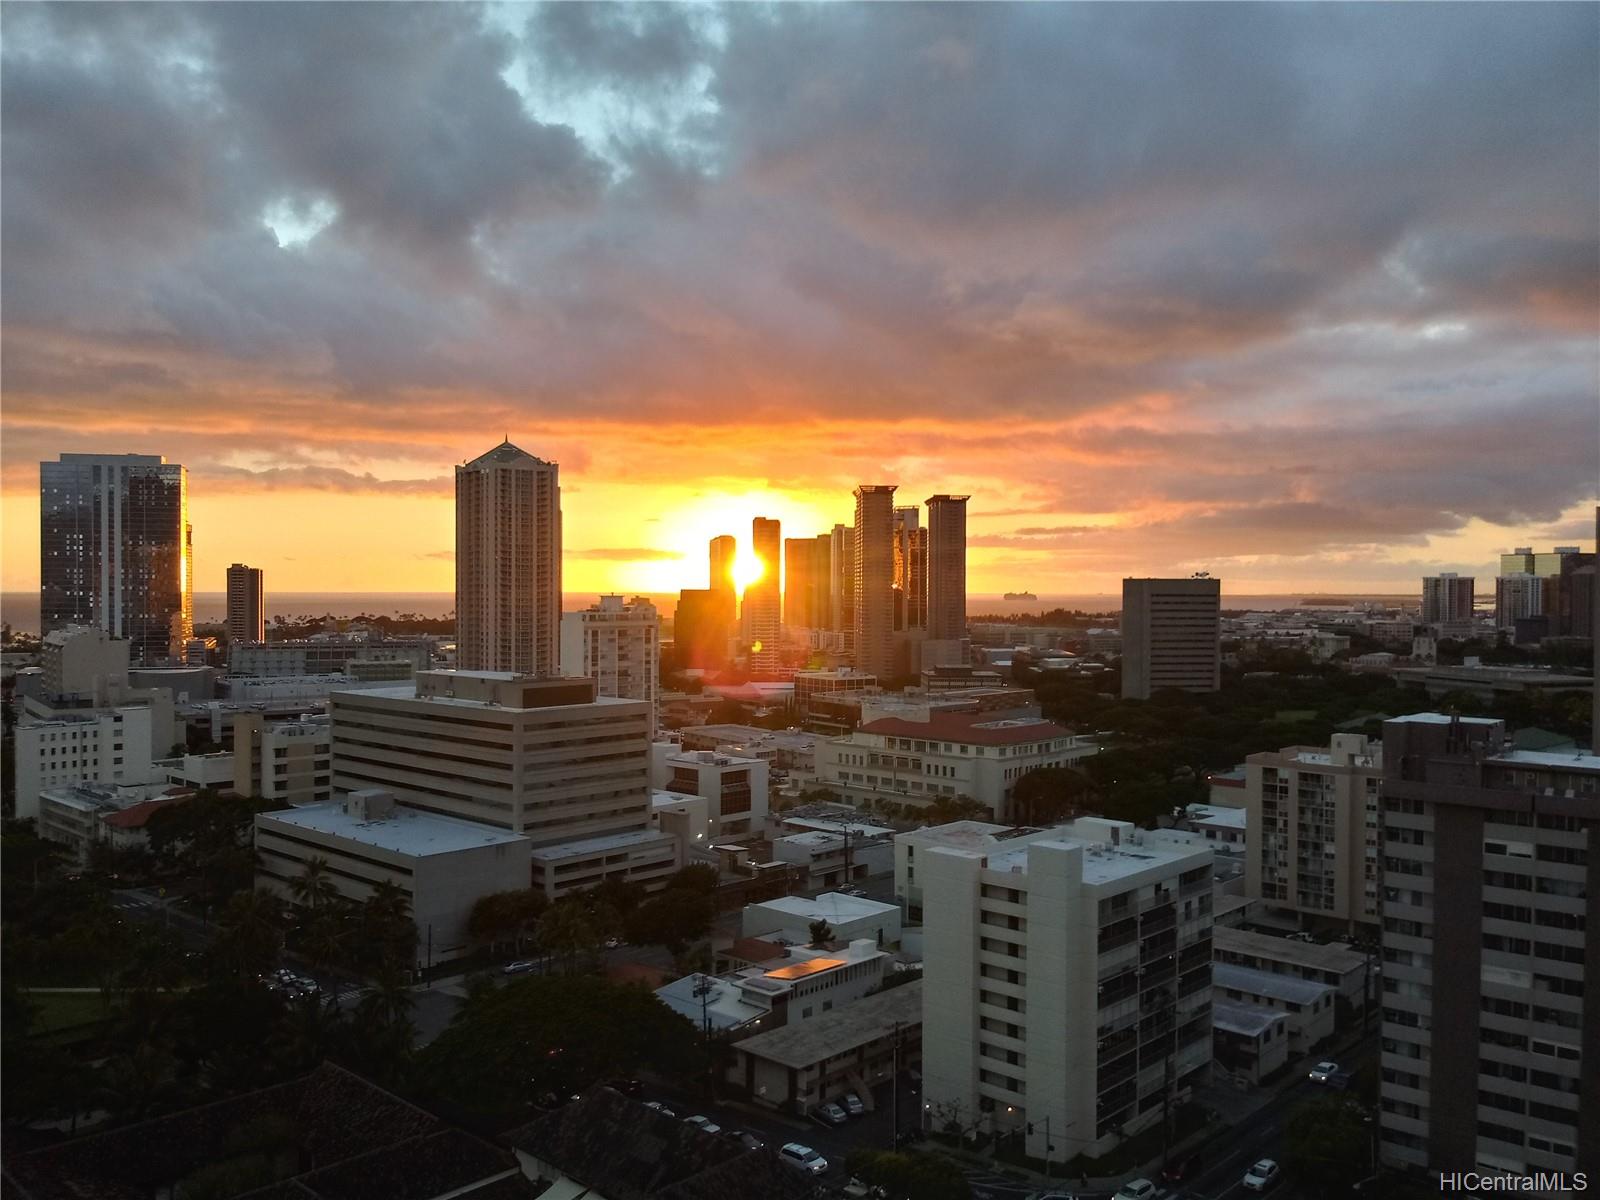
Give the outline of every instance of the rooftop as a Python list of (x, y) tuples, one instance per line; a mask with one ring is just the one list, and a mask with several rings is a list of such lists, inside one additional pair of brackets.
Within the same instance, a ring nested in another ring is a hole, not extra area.
[(1007, 839), (1026, 834), (1040, 832), (1037, 828), (1017, 827), (971, 820), (960, 820), (942, 825), (913, 830), (897, 836), (897, 841), (908, 841), (917, 846), (946, 846), (958, 848), (985, 848)]
[(1329, 985), (1252, 968), (1216, 962), (1212, 968), (1212, 982), (1214, 987), (1233, 988), (1244, 992), (1302, 1005), (1314, 1003), (1333, 992), (1334, 988)]
[(751, 906), (790, 915), (808, 921), (825, 920), (834, 925), (899, 912), (899, 906), (829, 891), (811, 899), (800, 896), (789, 896), (761, 902)]
[(1033, 717), (995, 717), (990, 714), (958, 714), (934, 712), (926, 722), (887, 717), (860, 726), (859, 731), (870, 734), (905, 737), (991, 746), (1019, 745), (1073, 736), (1069, 730), (1045, 719)]
[(784, 826), (800, 830), (839, 834), (849, 833), (853, 837), (875, 838), (892, 836), (896, 831), (891, 827), (879, 826), (850, 821), (803, 817), (793, 817), (786, 814), (780, 814)]
[(1364, 955), (1343, 945), (1323, 945), (1300, 942), (1281, 937), (1222, 926), (1214, 929), (1213, 944), (1215, 953), (1228, 952), (1342, 974), (1364, 969), (1366, 961)]
[(1212, 1023), (1215, 1028), (1249, 1037), (1256, 1038), (1277, 1023), (1287, 1021), (1286, 1013), (1267, 1007), (1243, 1002), (1224, 1000), (1212, 1000)]
[(347, 812), (342, 802), (329, 802), (288, 810), (258, 814), (256, 827), (269, 829), (279, 825), (325, 834), (393, 853), (416, 857), (455, 852), (490, 845), (528, 845), (528, 839), (508, 831), (477, 823), (396, 806), (392, 817), (379, 820), (362, 821), (357, 815)]
[(1391, 722), (1397, 722), (1438, 725), (1447, 725), (1454, 721), (1459, 721), (1462, 725), (1477, 726), (1490, 726), (1501, 723), (1498, 719), (1469, 717), (1429, 712), (1421, 712), (1389, 718)]
[(1512, 750), (1494, 756), (1487, 761), (1499, 764), (1560, 768), (1585, 771), (1600, 771), (1600, 755), (1583, 751), (1535, 750)]
[(923, 980), (918, 980), (853, 1001), (817, 1018), (755, 1035), (735, 1044), (739, 1051), (796, 1069), (806, 1068), (824, 1059), (846, 1054), (859, 1047), (894, 1034), (894, 1029), (921, 1026)]
[(1192, 822), (1221, 828), (1234, 828), (1242, 831), (1247, 828), (1248, 810), (1244, 808), (1212, 807), (1201, 805), (1194, 805), (1189, 808), (1189, 818)]
[(1121, 829), (1119, 845), (1094, 836), (1096, 818), (1088, 818), (1051, 831), (1047, 835), (988, 856), (987, 869), (993, 872), (1028, 873), (1030, 852), (1035, 846), (1078, 847), (1084, 849), (1082, 882), (1089, 885), (1113, 883), (1158, 867), (1171, 867), (1187, 859), (1203, 855), (1210, 859), (1212, 848), (1200, 838), (1171, 831), (1140, 831), (1129, 823), (1104, 821), (1103, 827), (1117, 826)]

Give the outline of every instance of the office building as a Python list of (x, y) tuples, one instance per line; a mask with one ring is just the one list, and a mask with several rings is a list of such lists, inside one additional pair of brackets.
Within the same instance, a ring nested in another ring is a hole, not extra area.
[(226, 629), (230, 643), (265, 641), (265, 623), (263, 573), (261, 569), (234, 562), (226, 571)]
[(1421, 622), (1425, 624), (1456, 623), (1470, 623), (1473, 619), (1475, 578), (1450, 572), (1422, 578)]
[(1600, 785), (1600, 758), (1592, 754), (1511, 750), (1502, 721), (1424, 713), (1385, 721), (1383, 732), (1384, 874), (1381, 1148), (1385, 1162), (1434, 1171), (1493, 1171), (1511, 1175), (1600, 1170), (1600, 1090), (1594, 1085), (1600, 1058)]
[(147, 783), (157, 778), (152, 751), (153, 727), (164, 727), (171, 746), (172, 710), (169, 696), (166, 705), (143, 703), (86, 710), (66, 710), (51, 719), (21, 719), (14, 730), (13, 755), (16, 787), (15, 814), (19, 820), (38, 817), (40, 797), (44, 791), (84, 783), (113, 785)]
[(902, 917), (900, 905), (884, 903), (842, 893), (824, 892), (813, 898), (798, 895), (779, 897), (746, 905), (741, 913), (740, 932), (742, 937), (777, 938), (788, 944), (809, 944), (812, 939), (812, 929), (816, 922), (824, 922), (831, 932), (830, 942), (845, 942), (866, 938), (881, 947), (894, 947), (901, 941)]
[(733, 535), (718, 535), (710, 540), (708, 548), (710, 590), (726, 604), (730, 621), (736, 615), (737, 593), (734, 573), (737, 556), (737, 543)]
[(641, 596), (625, 602), (621, 595), (602, 595), (595, 605), (585, 610), (563, 614), (561, 632), (561, 668), (564, 675), (596, 680), (599, 696), (643, 701), (649, 705), (654, 729), (659, 688), (660, 638), (660, 617), (652, 602)]
[(895, 631), (924, 628), (926, 624), (927, 585), (926, 574), (926, 531), (920, 525), (920, 508), (913, 506), (895, 506), (893, 510), (894, 525), (893, 542), (893, 575)]
[(1099, 1157), (1123, 1139), (1160, 1122), (1168, 1100), (1173, 1107), (1209, 1075), (1212, 1052), (1211, 976), (1212, 852), (1188, 835), (1084, 817), (1070, 825), (1029, 833), (987, 846), (930, 845), (915, 854), (924, 913), (924, 1098), (928, 1128), (1020, 1136), (1029, 1156), (1058, 1162), (1082, 1154)]
[(537, 459), (507, 441), (456, 470), (456, 563), (457, 665), (461, 670), (506, 672), (543, 677), (558, 676), (560, 647), (562, 514), (557, 464)]
[(1513, 630), (1517, 621), (1542, 615), (1545, 578), (1527, 573), (1516, 573), (1497, 576), (1495, 598), (1495, 624), (1498, 629)]
[(101, 696), (108, 686), (127, 683), (130, 661), (131, 643), (126, 639), (113, 637), (100, 628), (74, 625), (56, 629), (44, 635), (41, 641), (40, 660), (43, 676), (43, 700), (49, 704), (75, 703), (84, 698)]
[(768, 944), (772, 957), (722, 976), (694, 973), (655, 990), (656, 998), (704, 1030), (767, 1030), (817, 1019), (874, 991), (882, 982), (892, 960), (870, 939), (856, 939), (844, 950)]
[(847, 655), (853, 654), (855, 631), (855, 581), (854, 559), (855, 547), (853, 527), (836, 523), (830, 534), (829, 580), (831, 626), (835, 635), (835, 649)]
[(716, 839), (744, 836), (763, 827), (769, 806), (769, 764), (766, 760), (712, 750), (681, 750), (666, 753), (652, 770), (654, 786), (659, 789), (706, 798), (711, 836)]
[(156, 455), (61, 454), (59, 461), (40, 463), (41, 595), (41, 632), (46, 634), (69, 625), (89, 625), (128, 641), (133, 664), (160, 664), (181, 656), (182, 647), (193, 632), (192, 579), (192, 532), (187, 511), (187, 476), (185, 468)]
[(860, 485), (854, 492), (856, 503), (853, 540), (854, 596), (854, 667), (888, 680), (896, 675), (893, 569), (894, 549), (894, 495), (897, 485)]
[(967, 797), (980, 803), (998, 820), (1013, 819), (1011, 796), (1017, 780), (1040, 767), (1069, 766), (1097, 753), (1100, 745), (1093, 736), (1081, 736), (1042, 718), (990, 713), (962, 714), (932, 711), (922, 719), (887, 717), (865, 722), (849, 734), (822, 742), (817, 753), (817, 784), (840, 793), (849, 803), (885, 799), (921, 807), (943, 798)]
[(950, 642), (966, 638), (966, 528), (968, 495), (941, 495), (929, 496), (925, 502), (928, 513), (927, 544), (927, 625), (929, 641)]
[(724, 597), (712, 589), (685, 589), (680, 592), (673, 619), (673, 656), (678, 669), (717, 670), (726, 664), (732, 628), (727, 616), (727, 605)]
[(394, 796), (380, 789), (362, 789), (331, 803), (255, 815), (256, 886), (285, 899), (293, 899), (293, 886), (314, 859), (324, 863), (323, 877), (344, 898), (359, 903), (371, 897), (378, 883), (391, 883), (406, 895), (417, 932), (416, 959), (423, 965), (466, 955), (473, 947), (466, 928), (474, 904), (485, 895), (528, 887), (528, 839), (489, 825), (437, 815), (396, 804)]
[(1382, 745), (1359, 734), (1334, 734), (1328, 747), (1293, 746), (1247, 757), (1243, 809), (1249, 836), (1246, 851), (1246, 895), (1261, 899), (1265, 907), (1294, 915), (1302, 925), (1325, 930), (1335, 926), (1375, 933), (1381, 912), (1380, 861), (1383, 852), (1380, 795), (1383, 766)]
[(403, 681), (432, 666), (434, 639), (426, 636), (386, 638), (382, 636), (321, 634), (310, 638), (268, 642), (252, 641), (234, 642), (229, 651), (229, 673), (236, 677), (269, 678), (322, 675), (347, 675), (359, 679)]
[(1220, 689), (1220, 581), (1206, 576), (1186, 579), (1124, 579), (1122, 617), (1123, 648), (1122, 667), (1122, 697), (1147, 700), (1155, 692), (1168, 687), (1193, 692), (1212, 692)]
[(332, 694), (334, 792), (379, 788), (389, 790), (406, 806), (501, 827), (528, 837), (535, 846), (648, 830), (650, 802), (650, 708), (644, 701), (598, 697), (590, 679), (541, 678), (492, 672), (432, 671), (419, 673), (413, 685)]
[(790, 630), (815, 630), (828, 628), (830, 620), (828, 592), (831, 538), (814, 538), (784, 539), (784, 556), (783, 625)]
[(531, 886), (553, 901), (572, 893), (586, 890), (609, 880), (636, 884), (647, 890), (657, 890), (684, 865), (682, 837), (652, 820), (650, 828), (535, 847), (531, 853)]
[(332, 731), (330, 718), (324, 714), (309, 714), (290, 720), (270, 720), (264, 712), (243, 713), (234, 718), (231, 785), (236, 794), (249, 798), (257, 797), (280, 806), (301, 807), (332, 801)]
[(752, 553), (761, 565), (760, 576), (744, 590), (745, 635), (749, 646), (749, 664), (752, 674), (772, 672), (779, 666), (781, 635), (781, 529), (777, 520), (757, 516), (752, 522)]

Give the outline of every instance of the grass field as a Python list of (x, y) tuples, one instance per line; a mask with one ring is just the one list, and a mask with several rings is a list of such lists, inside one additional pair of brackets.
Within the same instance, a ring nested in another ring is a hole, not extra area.
[(107, 1018), (109, 1011), (98, 991), (52, 991), (34, 990), (26, 993), (27, 1000), (34, 1009), (34, 1017), (31, 1031), (35, 1034), (53, 1034), (93, 1025)]

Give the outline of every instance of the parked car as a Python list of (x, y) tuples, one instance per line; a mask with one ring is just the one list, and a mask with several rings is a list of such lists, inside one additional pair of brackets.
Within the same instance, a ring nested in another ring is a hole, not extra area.
[(747, 1150), (758, 1150), (764, 1148), (765, 1143), (759, 1138), (747, 1131), (735, 1129), (723, 1129), (723, 1136)]
[(1288, 935), (1288, 940), (1305, 944), (1316, 944), (1316, 939), (1314, 935), (1309, 932), (1302, 931)]
[(871, 1185), (856, 1177), (851, 1177), (838, 1194), (845, 1200), (879, 1200), (886, 1195), (884, 1188), (879, 1185)]
[(647, 1101), (643, 1106), (649, 1109), (653, 1110), (666, 1117), (676, 1117), (675, 1112), (661, 1102), (655, 1101)]
[(642, 1093), (643, 1084), (639, 1079), (613, 1079), (607, 1081), (605, 1085), (627, 1096), (636, 1097)]
[(844, 1108), (833, 1102), (825, 1102), (813, 1110), (813, 1117), (823, 1123), (836, 1126), (845, 1124), (848, 1120), (848, 1116)]
[(1156, 1185), (1148, 1179), (1138, 1178), (1125, 1183), (1115, 1195), (1114, 1200), (1152, 1200), (1156, 1193)]
[(840, 1102), (850, 1117), (859, 1117), (865, 1114), (865, 1105), (858, 1095), (852, 1092), (845, 1095)]
[(1330, 1078), (1340, 1072), (1339, 1064), (1332, 1061), (1323, 1061), (1316, 1064), (1310, 1071), (1308, 1077), (1314, 1083), (1325, 1084), (1329, 1082)]
[(1264, 1192), (1277, 1183), (1281, 1175), (1280, 1166), (1272, 1159), (1262, 1159), (1255, 1163), (1243, 1177), (1242, 1184), (1247, 1191)]
[(1191, 1179), (1198, 1173), (1203, 1161), (1203, 1153), (1197, 1150), (1171, 1163), (1162, 1171), (1162, 1180), (1167, 1183), (1181, 1183)]
[(808, 1146), (798, 1143), (788, 1143), (781, 1148), (778, 1155), (780, 1161), (811, 1174), (818, 1175), (826, 1173), (829, 1168), (829, 1162), (816, 1151)]
[(1058, 1191), (1031, 1193), (1027, 1200), (1077, 1200), (1071, 1193)]
[(685, 1122), (707, 1133), (716, 1134), (721, 1132), (721, 1126), (715, 1123), (708, 1118), (700, 1115), (695, 1115), (685, 1118)]
[(501, 968), (501, 974), (509, 976), (532, 972), (537, 970), (538, 963), (530, 960), (519, 960), (507, 964)]

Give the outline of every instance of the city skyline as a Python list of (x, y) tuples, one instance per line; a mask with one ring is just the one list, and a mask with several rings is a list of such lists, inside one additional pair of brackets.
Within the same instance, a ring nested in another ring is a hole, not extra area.
[[(220, 589), (228, 563), (259, 564), (279, 591), (450, 590), (453, 469), (504, 434), (563, 470), (567, 587), (657, 593), (698, 586), (705, 539), (765, 515), (802, 534), (850, 520), (852, 488), (875, 478), (968, 494), (971, 592), (1114, 593), (1122, 577), (1212, 571), (1240, 591), (1407, 591), (1421, 575), (1479, 575), (1516, 544), (1579, 541), (1596, 495), (1595, 342), (1596, 11), (1587, 6), (1115, 7), (325, 7), (11, 8), (5, 10), (5, 289), (1, 588), (36, 589), (37, 462), (65, 453), (155, 453), (188, 468), (199, 590)], [(359, 43), (363, 57), (305, 51)], [(435, 145), (441, 171), (408, 152)]]

